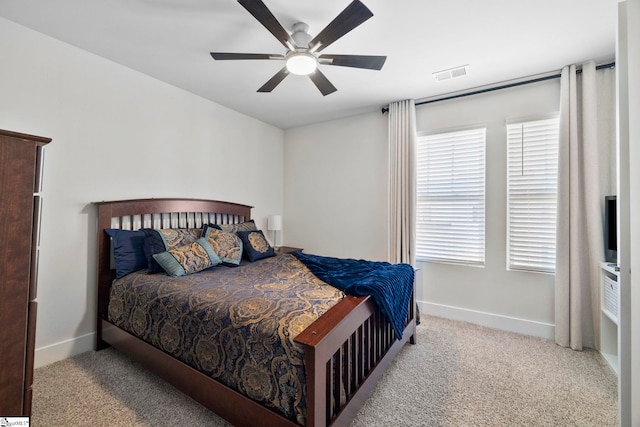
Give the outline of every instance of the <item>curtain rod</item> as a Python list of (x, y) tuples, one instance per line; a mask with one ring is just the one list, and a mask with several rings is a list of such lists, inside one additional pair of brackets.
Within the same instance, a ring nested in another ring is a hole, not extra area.
[[(473, 91), (443, 97), (419, 102), (415, 103), (415, 106), (448, 100), (499, 90), (539, 82), (562, 77), (560, 73), (551, 75), (512, 83), (511, 83)], [(615, 68), (615, 62), (610, 62), (612, 63), (603, 64), (596, 66), (596, 70), (607, 68)], [(383, 107), (380, 111), (384, 114), (389, 111), (389, 107)], [(577, 69), (576, 74), (582, 74), (582, 69)]]

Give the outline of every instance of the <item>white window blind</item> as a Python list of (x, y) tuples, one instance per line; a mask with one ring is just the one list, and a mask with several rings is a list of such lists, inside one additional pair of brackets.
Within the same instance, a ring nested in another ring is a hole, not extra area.
[(557, 189), (559, 124), (558, 118), (507, 124), (508, 161), (508, 207), (507, 224), (508, 244), (507, 253), (509, 269), (546, 272), (555, 272), (556, 207)]
[(416, 240), (416, 259), (423, 260), (484, 265), (485, 256), (485, 128), (430, 135), (418, 138), (416, 154), (417, 160)]

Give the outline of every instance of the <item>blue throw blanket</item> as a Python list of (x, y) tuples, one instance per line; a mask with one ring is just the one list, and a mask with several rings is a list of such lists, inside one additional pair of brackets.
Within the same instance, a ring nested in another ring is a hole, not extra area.
[(413, 289), (414, 277), (414, 269), (408, 264), (392, 264), (385, 262), (335, 258), (308, 254), (297, 251), (292, 254), (312, 271), (318, 278), (350, 295), (359, 296), (371, 295), (381, 310), (383, 314), (393, 327), (398, 339), (402, 338), (404, 328)]

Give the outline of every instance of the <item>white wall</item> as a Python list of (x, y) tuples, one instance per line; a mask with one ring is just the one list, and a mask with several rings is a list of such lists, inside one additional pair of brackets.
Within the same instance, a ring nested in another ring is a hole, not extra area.
[(266, 216), (282, 211), (284, 134), (282, 130), (256, 120), (0, 18), (0, 53), (2, 60), (0, 71), (0, 128), (53, 138), (46, 150), (44, 173), (44, 202), (41, 226), (41, 250), (38, 293), (38, 314), (36, 348), (36, 367), (93, 348), (95, 327), (96, 211), (90, 202), (130, 198), (165, 197), (205, 198), (237, 202), (255, 206), (253, 216), (262, 228), (266, 228)]
[(387, 117), (377, 112), (347, 118), (319, 124), (285, 130), (285, 166), (283, 228), (284, 244), (304, 248), (306, 252), (322, 255), (377, 260), (387, 260), (386, 244), (387, 238)]
[(473, 267), (450, 264), (421, 262), (417, 265), (422, 268), (422, 294), (417, 298), (424, 302), (425, 311), (449, 317), (472, 321), (490, 326), (538, 335), (552, 337), (554, 320), (554, 277), (548, 274), (508, 271), (506, 267), (506, 135), (505, 120), (521, 118), (539, 118), (559, 111), (559, 79), (547, 81), (461, 98), (418, 106), (416, 112), (418, 134), (450, 130), (471, 125), (486, 126), (486, 176), (485, 267)]
[[(552, 336), (554, 319), (553, 275), (506, 271), (506, 148), (505, 119), (531, 116), (557, 112), (559, 105), (559, 80), (552, 81), (417, 107), (417, 125), (419, 131), (454, 128), (459, 126), (479, 123), (487, 125), (487, 264), (485, 268), (420, 263), (418, 296), (425, 311), (444, 316), (459, 318), (510, 330), (548, 337)], [(373, 112), (358, 116), (285, 131), (284, 244), (301, 247), (310, 252), (326, 255), (387, 260), (387, 173), (388, 163), (387, 140), (387, 116)]]

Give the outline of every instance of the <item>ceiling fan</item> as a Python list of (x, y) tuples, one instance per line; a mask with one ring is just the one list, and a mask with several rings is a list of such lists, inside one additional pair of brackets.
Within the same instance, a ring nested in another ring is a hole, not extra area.
[(291, 35), (287, 32), (261, 0), (239, 0), (237, 1), (266, 28), (270, 31), (287, 50), (286, 54), (267, 54), (211, 52), (211, 56), (216, 60), (285, 60), (285, 66), (260, 88), (257, 92), (271, 92), (289, 73), (308, 76), (324, 96), (332, 93), (337, 90), (322, 72), (318, 69), (318, 65), (332, 65), (377, 70), (381, 70), (387, 56), (343, 55), (319, 54), (322, 50), (373, 16), (372, 12), (359, 0), (355, 0), (350, 4), (331, 22), (317, 35), (313, 38), (308, 32), (308, 25), (302, 22), (294, 24)]

